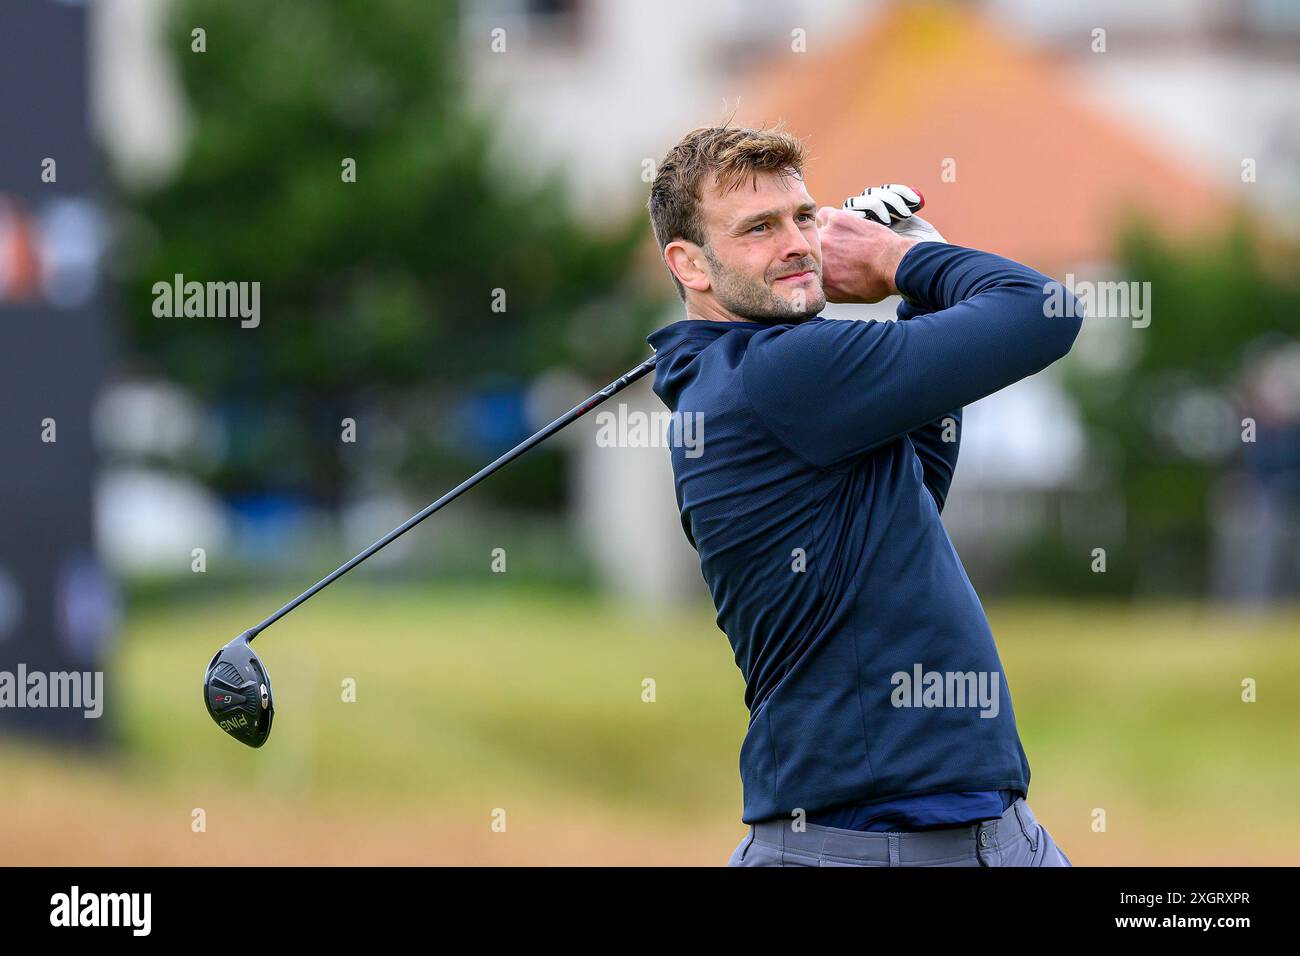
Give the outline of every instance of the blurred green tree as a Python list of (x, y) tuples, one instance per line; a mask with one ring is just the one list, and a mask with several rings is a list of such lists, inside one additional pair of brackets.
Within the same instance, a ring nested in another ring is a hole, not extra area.
[[(1204, 593), (1212, 548), (1212, 490), (1218, 477), (1241, 465), (1248, 450), (1242, 439), (1242, 418), (1258, 415), (1244, 386), (1250, 359), (1286, 341), (1300, 340), (1300, 286), (1295, 251), (1282, 243), (1264, 244), (1257, 229), (1242, 219), (1226, 227), (1213, 242), (1196, 246), (1170, 241), (1145, 228), (1129, 228), (1121, 244), (1122, 276), (1152, 285), (1150, 326), (1122, 331), (1129, 345), (1125, 358), (1104, 371), (1081, 361), (1068, 364), (1067, 384), (1081, 407), (1100, 477), (1098, 495), (1120, 496), (1124, 502), (1125, 538), (1121, 550), (1111, 549), (1106, 575), (1094, 575), (1085, 586), (1098, 593)], [(1052, 543), (1037, 541), (1021, 559), (1017, 575), (1026, 579), (1056, 577), (1054, 589), (1079, 593), (1079, 560), (1074, 547), (1069, 561), (1051, 560)], [(1087, 322), (1123, 322), (1118, 318), (1088, 318)]]
[[(456, 398), (494, 376), (502, 387), (516, 388), (543, 369), (560, 363), (598, 377), (641, 355), (653, 305), (628, 288), (625, 276), (646, 227), (641, 215), (597, 235), (575, 222), (558, 176), (518, 156), (503, 166), (489, 121), (474, 111), (462, 83), (464, 38), (449, 0), (284, 0), (262, 5), (182, 0), (173, 8), (168, 35), (188, 106), (193, 133), (179, 170), (165, 185), (142, 191), (123, 186), (123, 200), (153, 239), (137, 245), (124, 286), (127, 344), (134, 364), (177, 380), (229, 421), (227, 454), (202, 477), (227, 494), (282, 488), (336, 505), (347, 483), (346, 447), (339, 441), (340, 419), (357, 413), (359, 395), (407, 415), (411, 440), (391, 464), (394, 472), (431, 494), (439, 481), (483, 460), (481, 449), (467, 450), (441, 420)], [(151, 287), (177, 274), (189, 281), (260, 281), (261, 326), (243, 329), (237, 320), (154, 317)], [(532, 455), (493, 487), (552, 500), (560, 491), (558, 451)], [(588, 331), (599, 320), (603, 354), (593, 358)], [(206, 52), (191, 52), (191, 29), (206, 31)], [(344, 182), (344, 161), (355, 160), (356, 182)], [(507, 310), (492, 310), (497, 289), (505, 291)]]

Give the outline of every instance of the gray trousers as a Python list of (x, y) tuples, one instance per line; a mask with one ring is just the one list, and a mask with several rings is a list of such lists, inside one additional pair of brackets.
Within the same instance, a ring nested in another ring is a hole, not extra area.
[(858, 831), (813, 825), (795, 832), (792, 819), (763, 822), (753, 826), (731, 855), (728, 866), (969, 866), (1068, 867), (1072, 865), (1045, 828), (1038, 823), (1024, 799), (1019, 797), (1000, 817), (962, 826), (923, 831), (891, 833)]

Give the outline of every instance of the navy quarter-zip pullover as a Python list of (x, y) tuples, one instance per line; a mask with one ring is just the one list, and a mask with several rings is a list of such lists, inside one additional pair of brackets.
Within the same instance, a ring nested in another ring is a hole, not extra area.
[(813, 319), (785, 324), (683, 320), (650, 335), (658, 357), (653, 389), (670, 410), (703, 423), (690, 445), (674, 439), (671, 453), (679, 511), (746, 685), (749, 725), (740, 756), (745, 822), (922, 795), (1001, 791), (1028, 793), (1030, 770), (1017, 732), (1010, 695), (986, 616), (939, 518), (957, 458), (953, 436), (962, 407), (1044, 368), (1068, 352), (1080, 328), (1079, 310), (1066, 291), (1043, 274), (990, 253), (925, 241), (904, 255), (894, 281), (905, 299), (896, 322)]

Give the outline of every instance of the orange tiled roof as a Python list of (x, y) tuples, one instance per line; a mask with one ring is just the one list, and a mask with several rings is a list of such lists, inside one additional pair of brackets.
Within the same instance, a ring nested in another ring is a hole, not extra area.
[[(788, 130), (804, 138), (811, 158), (807, 173), (810, 193), (823, 205), (836, 205), (868, 185), (899, 181), (914, 185), (926, 195), (929, 217), (951, 242), (983, 248), (1048, 269), (1108, 258), (1121, 214), (1130, 205), (1158, 210), (1161, 224), (1176, 234), (1203, 227), (1228, 207), (1227, 199), (1177, 160), (1073, 96), (1068, 80), (1049, 58), (1022, 47), (966, 9), (945, 5), (894, 7), (824, 56), (789, 54), (743, 82), (737, 123), (752, 125), (783, 119)], [(956, 161), (956, 182), (942, 182), (942, 162), (949, 157)]]

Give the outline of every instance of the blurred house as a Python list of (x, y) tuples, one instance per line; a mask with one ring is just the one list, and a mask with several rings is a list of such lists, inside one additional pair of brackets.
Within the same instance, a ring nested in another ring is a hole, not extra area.
[[(834, 205), (869, 184), (905, 179), (927, 193), (930, 217), (950, 240), (1019, 258), (1059, 278), (1093, 282), (1137, 279), (1115, 274), (1114, 241), (1125, 216), (1145, 215), (1179, 236), (1214, 228), (1217, 217), (1244, 201), (1281, 229), (1293, 226), (1299, 197), (1300, 7), (1277, 0), (1045, 3), (1040, 0), (902, 3), (849, 0), (720, 0), (706, 4), (672, 0), (650, 5), (610, 0), (485, 0), (462, 4), (460, 51), (476, 104), (498, 118), (500, 158), (513, 174), (561, 170), (582, 213), (594, 225), (638, 213), (657, 160), (688, 129), (730, 117), (747, 124), (781, 120), (809, 142), (809, 187), (819, 202)], [(946, 518), (963, 552), (989, 567), (1018, 539), (1051, 522), (1067, 533), (1114, 535), (1122, 528), (1122, 501), (1106, 516), (1071, 505), (1094, 481), (1081, 428), (1054, 370), (971, 407), (965, 424), (963, 458)], [(639, 600), (659, 600), (702, 588), (694, 556), (680, 533), (664, 449), (598, 449), (589, 427), (576, 444), (577, 515), (613, 591)], [(110, 161), (145, 178), (163, 176), (180, 153), (187, 120), (157, 35), (168, 0), (107, 0), (95, 6), (97, 122)], [(1105, 367), (1124, 362), (1140, 344), (1140, 330), (1121, 318), (1089, 321), (1070, 361)], [(644, 381), (621, 397), (632, 410), (652, 412), (661, 408)], [(889, 317), (893, 302), (877, 307), (831, 307), (833, 318)], [(646, 225), (648, 281), (669, 287)], [(662, 322), (679, 316), (674, 299)]]
[[(642, 162), (658, 158), (690, 126), (712, 124), (736, 107), (760, 106), (750, 81), (816, 70), (825, 80), (832, 59), (860, 92), (867, 78), (895, 94), (873, 101), (876, 139), (885, 134), (878, 124), (896, 115), (884, 103), (923, 102), (931, 119), (937, 103), (969, 102), (965, 81), (972, 78), (987, 97), (1033, 77), (1016, 66), (1026, 57), (1050, 68), (1051, 88), (1068, 90), (1070, 97), (1208, 182), (1219, 192), (1251, 202), (1282, 225), (1295, 225), (1300, 183), (1300, 5), (1283, 0), (1163, 0), (1136, 5), (1126, 0), (1092, 0), (1085, 4), (1023, 0), (888, 2), (884, 0), (720, 0), (707, 4), (668, 0), (650, 7), (608, 0), (487, 0), (464, 5), (463, 42), (466, 65), (480, 99), (506, 121), (503, 152), (531, 157), (539, 169), (560, 164), (589, 216), (615, 216), (643, 199)], [(980, 38), (960, 49), (980, 57), (942, 75), (962, 82), (937, 89), (926, 77), (935, 59), (914, 47), (919, 33), (971, 28)], [(862, 109), (842, 95), (839, 71), (833, 82), (810, 93), (805, 87), (800, 106)], [(905, 39), (923, 58), (916, 64), (893, 53)], [(1242, 160), (1256, 160), (1258, 180), (1242, 183)], [(863, 31), (874, 27), (879, 41), (869, 50), (861, 46)], [(494, 30), (504, 31), (505, 50), (490, 50)], [(912, 39), (891, 36), (898, 28), (908, 30)], [(791, 51), (797, 39), (808, 52)]]
[[(1076, 93), (1113, 119), (1211, 180), (1217, 191), (1248, 204), (1275, 229), (1300, 232), (1300, 96), (1300, 6), (1290, 0), (1154, 0), (1136, 5), (1122, 0), (1091, 0), (1087, 3), (1044, 3), (1037, 0), (990, 0), (982, 6), (988, 20), (1006, 32), (1029, 39), (1070, 75)], [(1104, 32), (1104, 52), (1093, 52), (1099, 30)], [(1245, 163), (1253, 172), (1243, 177)]]
[(647, 164), (657, 162), (672, 143), (693, 126), (716, 124), (750, 94), (746, 85), (735, 82), (747, 69), (786, 49), (792, 27), (808, 29), (820, 47), (882, 5), (868, 0), (823, 0), (795, 4), (765, 0), (712, 0), (708, 3), (672, 0), (651, 4), (606, 0), (481, 0), (463, 4), (462, 44), (466, 69), (480, 105), (501, 120), (501, 152), (516, 172), (522, 156), (540, 173), (559, 167), (581, 211), (594, 221), (620, 217), (645, 198)]
[[(652, 11), (616, 2), (488, 4), (465, 20), (470, 67), (483, 100), (508, 118), (509, 142), (547, 165), (562, 165), (582, 205), (598, 218), (640, 206), (654, 162), (689, 128), (718, 122), (736, 109), (735, 122), (753, 125), (780, 120), (809, 143), (809, 191), (830, 206), (870, 184), (904, 179), (926, 193), (930, 217), (950, 241), (997, 251), (1065, 280), (1095, 283), (1141, 279), (1116, 274), (1115, 243), (1127, 218), (1140, 217), (1179, 237), (1207, 230), (1244, 200), (1280, 219), (1295, 200), (1295, 180), (1279, 171), (1297, 168), (1300, 140), (1291, 134), (1300, 78), (1292, 50), (1300, 21), (1277, 4), (1049, 4), (994, 0), (981, 4), (660, 4)], [(962, 462), (945, 519), (963, 552), (985, 567), (1049, 521), (1056, 532), (1103, 544), (1123, 533), (1123, 502), (1080, 502), (1092, 484), (1082, 429), (1054, 369), (975, 405), (967, 411)], [(675, 502), (660, 475), (619, 462), (617, 451), (584, 446), (583, 488), (636, 488), (614, 534), (609, 502), (584, 496), (586, 515), (607, 567), (692, 565), (683, 541), (663, 541), (650, 530), (675, 517)], [(1123, 317), (1093, 317), (1069, 361), (1110, 367), (1140, 346), (1141, 327)], [(889, 318), (895, 302), (875, 307), (829, 307), (827, 316)], [(678, 593), (663, 574), (645, 576), (641, 596), (652, 600)], [(495, 25), (515, 39), (505, 54), (486, 54), (487, 34)], [(645, 412), (660, 407), (646, 386), (626, 400)], [(657, 254), (645, 257), (654, 279), (663, 279)], [(1251, 180), (1245, 161), (1266, 172)]]

